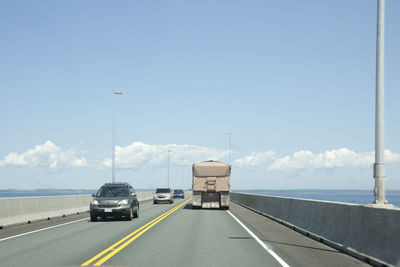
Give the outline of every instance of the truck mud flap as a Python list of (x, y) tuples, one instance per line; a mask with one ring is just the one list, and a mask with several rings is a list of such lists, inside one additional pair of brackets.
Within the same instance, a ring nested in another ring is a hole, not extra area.
[(211, 193), (212, 192), (207, 192), (202, 194), (202, 208), (220, 208), (220, 194), (215, 192)]

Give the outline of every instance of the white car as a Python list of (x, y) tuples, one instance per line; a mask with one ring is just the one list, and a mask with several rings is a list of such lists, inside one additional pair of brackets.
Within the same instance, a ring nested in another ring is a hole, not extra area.
[(156, 204), (160, 202), (165, 202), (174, 203), (173, 194), (171, 189), (169, 188), (157, 188), (155, 193), (153, 197), (153, 203)]

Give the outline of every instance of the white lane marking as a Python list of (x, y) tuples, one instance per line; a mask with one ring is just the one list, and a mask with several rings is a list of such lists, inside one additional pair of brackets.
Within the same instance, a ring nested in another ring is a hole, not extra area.
[(8, 237), (0, 239), (0, 242), (15, 238), (31, 234), (47, 230), (54, 228), (60, 227), (63, 226), (74, 223), (82, 221), (87, 220), (90, 218), (88, 217), (86, 218), (85, 218), (69, 222), (61, 224), (48, 227), (32, 231), (20, 234), (13, 236)]
[(285, 267), (289, 267), (289, 265), (283, 260), (273, 251), (262, 241), (250, 230), (237, 218), (229, 211), (226, 211), (247, 231), (265, 250), (269, 253), (283, 266)]

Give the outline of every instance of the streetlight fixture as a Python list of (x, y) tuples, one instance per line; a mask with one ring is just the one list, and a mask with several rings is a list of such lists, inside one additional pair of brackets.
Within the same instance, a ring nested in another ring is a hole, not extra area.
[(375, 141), (375, 157), (374, 170), (375, 186), (374, 188), (375, 204), (386, 204), (387, 202), (385, 196), (385, 180), (384, 157), (384, 29), (385, 7), (385, 0), (378, 0), (377, 23), (377, 39), (376, 62), (376, 118)]
[[(113, 96), (112, 107), (112, 139), (113, 137), (112, 144), (112, 183), (115, 183), (115, 101)], [(116, 95), (121, 95), (123, 91), (119, 91), (113, 90), (114, 97)]]

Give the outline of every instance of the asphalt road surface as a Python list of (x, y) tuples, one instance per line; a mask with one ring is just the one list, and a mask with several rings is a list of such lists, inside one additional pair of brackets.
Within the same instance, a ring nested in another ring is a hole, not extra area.
[(12, 267), (31, 266), (192, 266), (369, 266), (369, 265), (298, 233), (265, 217), (232, 203), (229, 211), (192, 209), (190, 198), (175, 200), (175, 204), (165, 204), (141, 203), (139, 217), (130, 221), (111, 219), (90, 222), (87, 214), (83, 214), (25, 225), (10, 227), (0, 230), (0, 266)]

